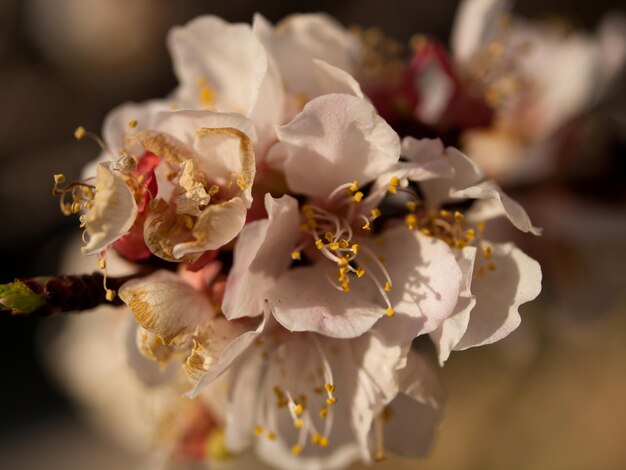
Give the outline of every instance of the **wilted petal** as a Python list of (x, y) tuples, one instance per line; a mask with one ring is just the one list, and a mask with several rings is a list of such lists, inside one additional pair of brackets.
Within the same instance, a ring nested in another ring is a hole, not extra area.
[(430, 336), (436, 346), (440, 365), (446, 361), (454, 347), (455, 347), (466, 332), (470, 317), (470, 313), (476, 303), (475, 297), (471, 291), (472, 278), (474, 269), (474, 263), (476, 256), (476, 248), (471, 246), (455, 251), (456, 258), (462, 273), (461, 291), (457, 303), (451, 315), (442, 323), (440, 327), (430, 333)]
[(253, 222), (244, 227), (235, 245), (233, 266), (228, 277), (222, 308), (226, 316), (230, 320), (246, 316), (256, 316), (262, 313), (266, 291), (274, 285), (279, 276), (287, 270), (292, 261), (290, 255), (299, 235), (298, 226), (299, 218), (297, 201), (288, 195), (276, 200), (269, 193), (265, 197), (265, 205), (269, 218)]
[(95, 195), (92, 207), (88, 211), (85, 217), (85, 227), (89, 237), (87, 244), (81, 249), (82, 253), (87, 255), (97, 253), (103, 250), (109, 245), (129, 231), (137, 215), (137, 205), (131, 191), (122, 178), (109, 168), (109, 164), (103, 163), (97, 166), (95, 189)]
[(185, 362), (183, 369), (194, 385), (193, 389), (186, 394), (193, 399), (201, 390), (201, 389), (221, 376), (231, 365), (250, 345), (263, 331), (265, 324), (265, 320), (258, 322), (228, 321), (222, 318), (218, 318), (205, 328), (199, 335), (192, 338), (192, 352)]
[(398, 161), (400, 153), (400, 145), (398, 136), (393, 130), (376, 112), (370, 103), (354, 96), (339, 94), (320, 96), (308, 103), (300, 114), (290, 123), (277, 129), (278, 138), (284, 144), (287, 157), (283, 167), (289, 188), (297, 193), (326, 198), (338, 185), (355, 180), (362, 185), (372, 181), (383, 171)]
[[(493, 244), (491, 261), (495, 267), (493, 271), (488, 269), (475, 274), (472, 280), (472, 293), (476, 298), (476, 306), (472, 309), (466, 333), (453, 350), (463, 350), (468, 348), (492, 343), (505, 337), (519, 326), (521, 320), (518, 310), (520, 305), (536, 298), (541, 290), (541, 270), (539, 264), (513, 245), (509, 244)], [(477, 262), (477, 270), (481, 267)]]
[(192, 240), (180, 243), (174, 245), (172, 251), (174, 258), (180, 259), (189, 254), (199, 254), (206, 251), (218, 249), (235, 238), (244, 226), (247, 212), (246, 208), (242, 200), (237, 197), (223, 203), (213, 204), (205, 208), (198, 217), (191, 231)]
[(475, 186), (469, 187), (462, 190), (451, 193), (451, 196), (455, 198), (469, 198), (483, 200), (476, 203), (474, 207), (468, 212), (467, 216), (468, 220), (485, 220), (486, 216), (491, 219), (496, 216), (503, 215), (507, 217), (515, 227), (524, 232), (529, 232), (535, 235), (541, 235), (541, 229), (533, 226), (527, 214), (522, 206), (505, 194), (499, 186), (494, 181), (485, 181)]
[(124, 284), (119, 292), (119, 296), (130, 308), (135, 316), (137, 323), (147, 330), (159, 336), (165, 345), (175, 344), (187, 335), (193, 333), (197, 327), (210, 321), (213, 315), (213, 309), (208, 298), (203, 292), (195, 290), (174, 273), (163, 271), (159, 271), (147, 277), (130, 281)]

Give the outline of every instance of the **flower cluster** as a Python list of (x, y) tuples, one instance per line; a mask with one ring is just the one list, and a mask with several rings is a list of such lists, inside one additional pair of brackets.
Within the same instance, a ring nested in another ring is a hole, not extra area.
[[(106, 118), (102, 139), (79, 127), (75, 136), (95, 138), (103, 152), (82, 181), (66, 184), (63, 175), (54, 176), (64, 213), (79, 213), (84, 233), (83, 254), (96, 255), (105, 274), (113, 251), (133, 264), (136, 275), (116, 292), (105, 285), (109, 301), (118, 296), (129, 309), (126, 344), (128, 363), (147, 384), (184, 392), (211, 413), (211, 425), (202, 429), (200, 441), (220, 433), (223, 452), (209, 452), (213, 458), (254, 448), (260, 458), (280, 468), (341, 468), (358, 459), (368, 462), (384, 458), (385, 450), (410, 457), (424, 454), (443, 407), (442, 391), (426, 360), (410, 346), (416, 337), (430, 337), (442, 366), (451, 352), (498, 341), (520, 325), (519, 306), (537, 296), (542, 285), (539, 265), (510, 243), (490, 242), (486, 225), (492, 218), (505, 217), (520, 231), (539, 234), (524, 211), (460, 151), (434, 139), (401, 138), (376, 109), (381, 94), (364, 95), (360, 83), (373, 83), (366, 61), (373, 51), (363, 40), (325, 15), (295, 15), (274, 26), (258, 14), (251, 25), (228, 23), (216, 17), (202, 17), (171, 31), (168, 43), (180, 84), (168, 98), (123, 105)], [(216, 404), (217, 388), (228, 384), (223, 403)]]

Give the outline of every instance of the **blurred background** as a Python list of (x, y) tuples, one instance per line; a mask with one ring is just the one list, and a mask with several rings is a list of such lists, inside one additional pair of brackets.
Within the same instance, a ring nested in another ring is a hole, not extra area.
[[(449, 396), (449, 405), (431, 456), (414, 467), (426, 469), (549, 469), (626, 468), (626, 288), (626, 176), (626, 101), (622, 79), (609, 96), (581, 117), (590, 131), (588, 146), (578, 151), (610, 160), (602, 169), (582, 167), (573, 181), (516, 187), (511, 190), (525, 204), (536, 225), (547, 227), (545, 238), (516, 240), (528, 253), (540, 260), (547, 275), (540, 300), (522, 308), (523, 323), (517, 332), (496, 345), (454, 355), (440, 372)], [(70, 181), (78, 176), (82, 167), (99, 153), (94, 144), (74, 141), (72, 132), (79, 124), (98, 133), (104, 116), (112, 107), (127, 100), (139, 101), (164, 95), (176, 85), (165, 45), (167, 29), (206, 12), (231, 20), (249, 22), (256, 10), (275, 22), (291, 12), (326, 11), (346, 25), (375, 26), (403, 44), (416, 32), (436, 36), (446, 45), (459, 1), (409, 2), (399, 0), (309, 1), (242, 1), (216, 2), (187, 0), (0, 0), (0, 208), (2, 216), (0, 235), (0, 283), (19, 277), (57, 273), (66, 242), (78, 233), (77, 220), (63, 217), (51, 193), (53, 173), (63, 172)], [(136, 468), (138, 459), (87, 426), (43, 367), (47, 331), (61, 327), (61, 320), (14, 319), (1, 315), (0, 332), (0, 468), (49, 468)], [(573, 27), (592, 31), (606, 13), (625, 11), (621, 0), (526, 0), (517, 2), (515, 12), (538, 20), (558, 18)], [(576, 195), (576, 206), (562, 198), (563, 190)], [(412, 468), (416, 464), (394, 462), (395, 468)]]

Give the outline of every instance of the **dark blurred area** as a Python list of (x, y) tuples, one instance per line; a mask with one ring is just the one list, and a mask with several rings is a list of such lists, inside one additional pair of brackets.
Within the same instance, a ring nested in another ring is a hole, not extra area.
[[(82, 167), (99, 154), (93, 142), (76, 142), (72, 133), (79, 124), (98, 134), (104, 117), (112, 107), (127, 100), (138, 101), (165, 95), (176, 85), (164, 40), (168, 29), (201, 14), (212, 13), (231, 21), (249, 22), (256, 10), (274, 22), (293, 12), (326, 11), (346, 25), (377, 26), (389, 36), (405, 43), (414, 33), (433, 34), (446, 44), (459, 1), (409, 2), (400, 0), (304, 1), (243, 1), (213, 2), (193, 0), (0, 0), (0, 205), (3, 228), (0, 232), (0, 282), (10, 282), (13, 278), (57, 273), (66, 242), (79, 232), (77, 219), (64, 217), (58, 209), (58, 201), (51, 196), (53, 173), (64, 172), (69, 181), (79, 176)], [(40, 356), (41, 328), (60, 328), (61, 320), (14, 319), (4, 314), (0, 318), (0, 368), (2, 375), (0, 418), (0, 455), (24, 434), (46, 440), (50, 421), (72, 415), (72, 407), (45, 373)], [(511, 426), (506, 432), (512, 442), (521, 438), (531, 447), (536, 438), (525, 427), (514, 434), (531, 413), (543, 413), (534, 408), (529, 394), (519, 398), (524, 407), (504, 413), (505, 391), (529, 388), (531, 394), (541, 394), (531, 378), (509, 371), (506, 361), (496, 359), (489, 351), (470, 351), (452, 363), (445, 379), (454, 398), (471, 380), (478, 380), (501, 400), (499, 413)], [(526, 0), (517, 2), (516, 12), (534, 18), (560, 17), (577, 28), (592, 30), (604, 14), (625, 9), (623, 0)], [(565, 400), (580, 400), (581, 413), (591, 413), (584, 407), (589, 395), (567, 393), (568, 387), (578, 387), (587, 380), (577, 377), (574, 361), (594, 370), (594, 360), (584, 352), (546, 348), (549, 356), (537, 366), (548, 374), (558, 374), (558, 359), (567, 365), (562, 385), (556, 386), (553, 396), (543, 397), (543, 406)], [(612, 326), (589, 326), (613, 334), (609, 339), (612, 350), (592, 353), (616, 366), (608, 374), (623, 373), (625, 350), (613, 328), (624, 328), (624, 319), (618, 316)], [(467, 410), (454, 405), (447, 411), (453, 421), (476, 420), (476, 429), (488, 439), (494, 438), (494, 429), (485, 430), (484, 417), (494, 410), (488, 406)], [(506, 448), (492, 449), (483, 442), (483, 454), (465, 468), (510, 468)], [(496, 354), (525, 355), (525, 349), (550, 341), (543, 336), (524, 343), (522, 336), (532, 334), (525, 330), (495, 348)], [(547, 425), (556, 434), (571, 416), (560, 410)], [(557, 466), (549, 467), (550, 458), (535, 466), (532, 459), (521, 463), (519, 468), (559, 468), (566, 460), (555, 460)], [(529, 326), (541, 324), (541, 312), (528, 308)], [(598, 462), (598, 468), (614, 468), (615, 462), (626, 463), (626, 455), (612, 455), (610, 467)], [(457, 432), (447, 437), (445, 425), (440, 434), (449, 453), (450, 438), (463, 439)], [(610, 420), (609, 407), (589, 419)], [(621, 146), (613, 144), (615, 152), (622, 152), (626, 132), (622, 123)], [(466, 371), (482, 363), (486, 365), (478, 376)], [(81, 428), (72, 428), (69, 435), (85, 440)], [(612, 406), (618, 407), (623, 398), (614, 393)], [(623, 425), (610, 427), (612, 433), (626, 432)], [(547, 439), (545, 429), (538, 429), (538, 438)], [(0, 457), (0, 468), (14, 468), (7, 463)], [(626, 393), (626, 384), (610, 385)], [(46, 468), (70, 468), (60, 462)], [(551, 452), (538, 446), (532, 452)], [(92, 455), (88, 443), (82, 453)], [(536, 327), (545, 336), (547, 327)], [(555, 448), (554, 452), (567, 452), (566, 448)], [(612, 354), (623, 355), (617, 363)], [(456, 429), (472, 431), (471, 425)], [(532, 254), (539, 250), (524, 246)], [(447, 459), (448, 466), (460, 462)], [(523, 344), (521, 353), (514, 344)], [(580, 468), (573, 459), (571, 468)]]

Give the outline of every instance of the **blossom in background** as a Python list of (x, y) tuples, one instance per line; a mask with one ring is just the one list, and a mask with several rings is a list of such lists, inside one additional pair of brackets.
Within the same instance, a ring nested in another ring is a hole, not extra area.
[(509, 0), (465, 0), (460, 6), (454, 24), (451, 39), (452, 55), (468, 87), (483, 95), (495, 112), (493, 124), (485, 129), (468, 130), (461, 138), (463, 148), (490, 176), (505, 184), (528, 180), (538, 180), (557, 171), (560, 133), (572, 120), (591, 108), (606, 92), (622, 68), (626, 57), (626, 23), (623, 17), (609, 16), (603, 19), (595, 35), (567, 30), (562, 24), (534, 22), (512, 15)]

